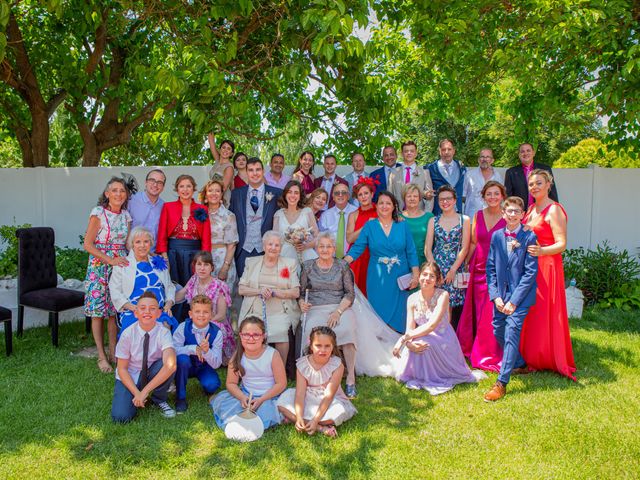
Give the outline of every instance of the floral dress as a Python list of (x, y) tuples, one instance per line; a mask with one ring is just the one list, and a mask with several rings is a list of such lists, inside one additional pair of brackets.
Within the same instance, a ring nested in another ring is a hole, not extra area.
[[(112, 303), (108, 287), (108, 283), (112, 267), (93, 255), (89, 255), (87, 271), (85, 282), (85, 315), (93, 317), (116, 317), (116, 310)], [(129, 227), (132, 220), (130, 215), (126, 210), (116, 213), (98, 205), (92, 209), (90, 216), (96, 216), (100, 221), (100, 227), (96, 236), (95, 243), (96, 248), (111, 258), (118, 256), (126, 257), (127, 253), (125, 244), (129, 231)]]
[[(221, 331), (223, 335), (223, 363), (226, 365), (231, 358), (235, 350), (236, 346), (233, 329), (230, 320), (230, 312), (231, 300), (229, 288), (226, 283), (216, 278), (212, 277), (211, 281), (202, 293), (211, 299), (213, 306), (213, 313), (215, 316), (217, 305), (217, 301), (222, 294), (227, 306), (227, 313), (225, 321), (221, 322), (213, 322)], [(198, 278), (195, 274), (187, 283), (185, 297), (187, 302), (190, 303), (194, 296), (198, 295)]]
[[(433, 253), (434, 259), (440, 268), (443, 277), (445, 277), (455, 262), (461, 244), (463, 231), (461, 222), (448, 232), (443, 229), (439, 222), (441, 215), (438, 215), (434, 220), (434, 240)], [(450, 304), (453, 308), (464, 304), (466, 289), (460, 289), (456, 288), (451, 284), (443, 284), (442, 288), (450, 293)]]
[[(239, 239), (235, 215), (224, 206), (222, 204), (217, 211), (209, 213), (211, 229), (211, 241), (212, 245), (224, 244), (224, 247), (212, 248), (211, 253), (213, 258), (214, 266), (213, 274), (216, 278), (223, 265), (227, 252), (226, 245), (238, 243)], [(237, 279), (236, 266), (232, 256), (230, 265), (228, 270), (226, 282), (230, 292), (233, 292)]]

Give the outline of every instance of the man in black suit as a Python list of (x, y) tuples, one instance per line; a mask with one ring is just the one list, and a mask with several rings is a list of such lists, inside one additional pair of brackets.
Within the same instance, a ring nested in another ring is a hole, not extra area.
[(283, 190), (264, 184), (264, 170), (260, 158), (252, 157), (247, 162), (248, 185), (233, 190), (230, 203), (230, 210), (235, 214), (236, 218), (239, 240), (235, 253), (236, 271), (240, 279), (244, 270), (246, 257), (260, 256), (263, 252), (262, 241), (262, 235), (273, 228), (273, 218), (277, 208), (277, 201)]
[[(533, 202), (533, 198), (529, 195), (528, 186), (528, 178), (531, 172), (536, 169), (540, 169), (548, 171), (553, 175), (551, 168), (547, 165), (540, 163), (534, 162), (535, 151), (531, 143), (524, 143), (519, 146), (519, 157), (521, 164), (510, 168), (506, 171), (505, 178), (505, 184), (507, 196), (518, 196), (523, 200), (525, 207), (525, 211)], [(558, 202), (558, 195), (556, 187), (556, 182), (554, 181), (549, 195), (552, 200)]]

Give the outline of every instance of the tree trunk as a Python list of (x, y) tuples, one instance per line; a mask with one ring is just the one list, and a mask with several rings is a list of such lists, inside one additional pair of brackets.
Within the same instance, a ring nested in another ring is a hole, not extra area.
[(50, 127), (48, 121), (48, 116), (46, 111), (37, 111), (32, 113), (31, 145), (33, 158), (33, 167), (49, 167), (48, 145), (50, 133)]
[(87, 123), (81, 122), (77, 124), (83, 143), (83, 156), (82, 167), (98, 167), (102, 151), (99, 149), (96, 137)]

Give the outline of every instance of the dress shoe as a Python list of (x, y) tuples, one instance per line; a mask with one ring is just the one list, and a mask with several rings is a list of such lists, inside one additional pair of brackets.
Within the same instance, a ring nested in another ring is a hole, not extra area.
[(487, 402), (491, 402), (496, 401), (500, 399), (506, 395), (506, 386), (501, 383), (498, 380), (489, 391), (484, 396), (484, 400)]
[(511, 373), (513, 375), (525, 375), (531, 373), (531, 371), (527, 368), (529, 367), (523, 367), (521, 368), (514, 368)]

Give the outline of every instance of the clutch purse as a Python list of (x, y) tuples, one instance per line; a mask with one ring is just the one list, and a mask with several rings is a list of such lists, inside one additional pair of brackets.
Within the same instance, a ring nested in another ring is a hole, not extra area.
[(400, 290), (406, 290), (408, 289), (411, 282), (412, 276), (411, 272), (407, 274), (403, 275), (402, 275), (397, 278), (397, 283)]
[(460, 289), (466, 289), (468, 286), (470, 278), (470, 274), (467, 270), (467, 272), (457, 272), (454, 279), (453, 284), (454, 287)]

